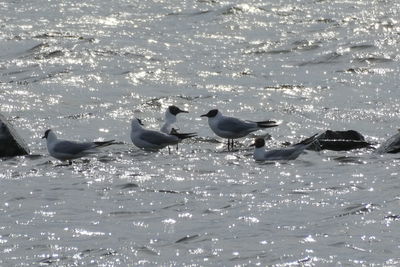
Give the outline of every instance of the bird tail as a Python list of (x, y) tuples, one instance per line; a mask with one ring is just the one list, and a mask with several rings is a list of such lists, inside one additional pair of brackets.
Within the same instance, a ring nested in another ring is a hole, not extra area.
[(97, 146), (95, 147), (103, 147), (108, 146), (113, 144), (117, 144), (115, 142), (115, 140), (110, 140), (106, 141), (97, 141), (93, 143)]
[(268, 128), (275, 127), (279, 126), (280, 123), (275, 121), (269, 120), (265, 121), (262, 121), (256, 122), (258, 127), (261, 128)]
[(177, 130), (173, 128), (172, 129), (170, 133), (172, 135), (176, 136), (180, 139), (182, 140), (184, 139), (191, 138), (197, 136), (197, 134), (195, 133), (181, 133), (177, 132)]

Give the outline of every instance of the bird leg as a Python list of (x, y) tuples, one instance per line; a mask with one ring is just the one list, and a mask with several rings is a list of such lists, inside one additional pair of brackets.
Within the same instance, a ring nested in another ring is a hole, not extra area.
[(55, 167), (62, 167), (71, 166), (72, 164), (72, 160), (68, 160), (66, 164), (63, 164), (65, 163), (55, 165)]
[[(228, 138), (228, 151), (231, 151), (232, 146), (231, 143), (231, 139)], [(233, 139), (232, 140), (233, 142)]]
[(233, 151), (234, 147), (234, 139), (228, 139), (228, 151)]

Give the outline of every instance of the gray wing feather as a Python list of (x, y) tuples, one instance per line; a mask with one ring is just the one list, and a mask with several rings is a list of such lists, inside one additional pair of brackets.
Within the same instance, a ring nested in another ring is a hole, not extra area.
[(267, 157), (265, 158), (276, 159), (288, 160), (297, 158), (303, 152), (307, 146), (305, 145), (298, 145), (284, 149), (279, 149), (266, 151), (265, 156)]
[(143, 132), (140, 136), (141, 139), (146, 141), (146, 142), (158, 145), (172, 144), (178, 141), (179, 140), (177, 137), (170, 135), (165, 134), (160, 132), (152, 131), (145, 131), (147, 132)]
[(218, 124), (218, 128), (223, 131), (227, 131), (240, 132), (247, 131), (252, 128), (256, 128), (256, 124), (252, 122), (244, 121), (236, 118), (228, 117), (223, 120)]
[(94, 144), (89, 142), (85, 143), (80, 143), (68, 141), (61, 141), (55, 145), (54, 148), (54, 152), (58, 153), (71, 154), (77, 154), (83, 152), (83, 151), (95, 148), (95, 146)]
[(288, 157), (294, 152), (293, 149), (283, 149), (281, 150), (270, 150), (265, 152), (266, 157), (276, 158), (283, 157), (281, 158), (286, 158)]

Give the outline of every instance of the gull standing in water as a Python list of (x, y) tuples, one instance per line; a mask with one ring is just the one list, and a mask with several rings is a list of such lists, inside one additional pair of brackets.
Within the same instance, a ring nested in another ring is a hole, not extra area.
[(310, 146), (315, 142), (318, 142), (317, 137), (316, 139), (317, 133), (299, 143), (285, 148), (269, 150), (265, 150), (265, 140), (262, 138), (256, 138), (255, 143), (250, 146), (256, 146), (253, 154), (253, 158), (257, 161), (265, 161), (288, 160), (293, 160), (297, 158), (301, 154)]
[[(173, 105), (168, 107), (165, 113), (165, 116), (164, 123), (161, 128), (160, 131), (166, 134), (176, 134), (178, 133), (176, 128), (173, 128), (173, 125), (176, 123), (177, 119), (177, 115), (180, 113), (189, 113), (188, 111), (182, 110), (179, 108)], [(178, 144), (176, 144), (176, 148), (178, 151)], [(197, 135), (194, 133), (189, 133), (192, 134), (193, 136)], [(170, 153), (170, 149), (168, 145), (168, 149)]]
[(176, 115), (177, 115), (180, 113), (188, 113), (188, 111), (182, 110), (179, 108), (175, 106), (169, 106), (166, 111), (165, 114), (165, 118), (164, 123), (160, 130), (162, 132), (170, 135), (173, 128), (173, 124), (176, 123), (177, 119)]
[(139, 148), (146, 150), (157, 150), (167, 147), (165, 146), (173, 145), (177, 144), (184, 139), (194, 137), (195, 135), (191, 133), (177, 133), (173, 131), (169, 134), (152, 130), (145, 129), (142, 125), (141, 120), (134, 118), (131, 122), (131, 134), (130, 134), (133, 144)]
[(260, 121), (256, 122), (247, 120), (242, 120), (237, 118), (225, 116), (217, 109), (213, 109), (206, 114), (201, 115), (201, 117), (208, 117), (208, 123), (213, 132), (218, 136), (224, 138), (228, 138), (228, 150), (233, 147), (234, 143), (233, 139), (235, 139), (247, 136), (249, 133), (265, 128), (275, 127), (280, 124), (275, 121), (268, 120), (266, 121)]
[(47, 147), (49, 154), (53, 157), (60, 160), (65, 161), (69, 161), (69, 164), (72, 164), (71, 160), (97, 153), (99, 152), (97, 148), (107, 146), (113, 144), (115, 140), (92, 142), (80, 142), (58, 139), (56, 135), (53, 131), (49, 129), (45, 132), (45, 136), (41, 137), (46, 139)]

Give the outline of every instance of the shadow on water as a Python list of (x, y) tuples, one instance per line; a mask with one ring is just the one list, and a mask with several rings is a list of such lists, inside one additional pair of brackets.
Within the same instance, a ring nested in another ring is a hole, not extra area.
[(125, 190), (138, 192), (147, 193), (154, 193), (173, 194), (182, 194), (184, 195), (193, 194), (196, 192), (192, 191), (179, 191), (168, 189), (156, 189), (146, 188), (140, 187), (137, 183), (129, 182), (128, 183), (120, 184), (115, 186), (115, 188), (119, 188), (121, 190)]
[(60, 32), (51, 32), (47, 33), (40, 34), (33, 36), (33, 38), (40, 39), (59, 39), (61, 38), (74, 39), (86, 41), (91, 43), (95, 42), (95, 39), (90, 37), (85, 37), (76, 35), (72, 35)]
[(334, 157), (333, 160), (339, 162), (339, 163), (350, 164), (358, 165), (359, 164), (365, 164), (367, 163), (364, 158), (353, 156), (341, 156), (337, 157)]
[(138, 185), (138, 184), (130, 182), (129, 183), (125, 183), (120, 185), (117, 185), (116, 187), (121, 189), (123, 190), (128, 189), (132, 189), (140, 187)]
[(220, 214), (224, 210), (228, 209), (232, 207), (233, 206), (229, 204), (220, 208), (209, 208), (204, 211), (203, 210), (203, 214)]
[(29, 76), (23, 75), (22, 77), (18, 77), (18, 75), (8, 75), (8, 72), (3, 75), (13, 76), (9, 79), (5, 81), (0, 81), (0, 83), (14, 83), (22, 85), (27, 85), (29, 84), (42, 82), (42, 81), (58, 77), (64, 74), (70, 73), (71, 72), (67, 69), (61, 69), (53, 71), (49, 71), (47, 74), (43, 74), (38, 68), (37, 70), (37, 66), (32, 66), (30, 70), (27, 70), (17, 74), (26, 74)]
[(350, 49), (356, 51), (366, 50), (370, 49), (374, 49), (378, 48), (374, 45), (368, 44), (357, 44), (359, 45), (354, 45), (350, 46)]
[(141, 247), (137, 247), (136, 250), (140, 253), (141, 253), (151, 256), (159, 256), (160, 254), (160, 252), (153, 248), (149, 246), (139, 246)]
[(384, 63), (393, 62), (393, 59), (385, 57), (377, 56), (366, 56), (368, 57), (363, 57), (355, 58), (353, 61), (353, 62), (364, 63), (372, 64), (377, 63)]
[(196, 234), (192, 235), (187, 235), (181, 238), (174, 242), (177, 243), (184, 243), (191, 242), (198, 239), (199, 237), (200, 239), (200, 235), (199, 234)]
[(201, 11), (189, 13), (177, 12), (175, 12), (167, 14), (167, 16), (186, 16), (190, 17), (194, 16), (198, 16), (206, 14), (212, 12), (211, 10), (204, 10), (206, 11)]
[(338, 214), (328, 218), (326, 219), (332, 219), (350, 216), (355, 215), (363, 215), (371, 212), (375, 210), (379, 209), (380, 206), (376, 204), (372, 204), (371, 203), (367, 204), (354, 204), (348, 207), (344, 208), (342, 212)]
[(326, 64), (339, 63), (338, 59), (343, 56), (343, 55), (336, 52), (332, 52), (328, 54), (320, 57), (316, 59), (310, 61), (306, 61), (302, 63), (299, 64), (299, 66), (316, 65), (322, 64)]
[(152, 214), (156, 211), (152, 210), (148, 210), (150, 211), (118, 211), (110, 212), (109, 214), (110, 216), (123, 217), (132, 217), (140, 215), (145, 215)]

